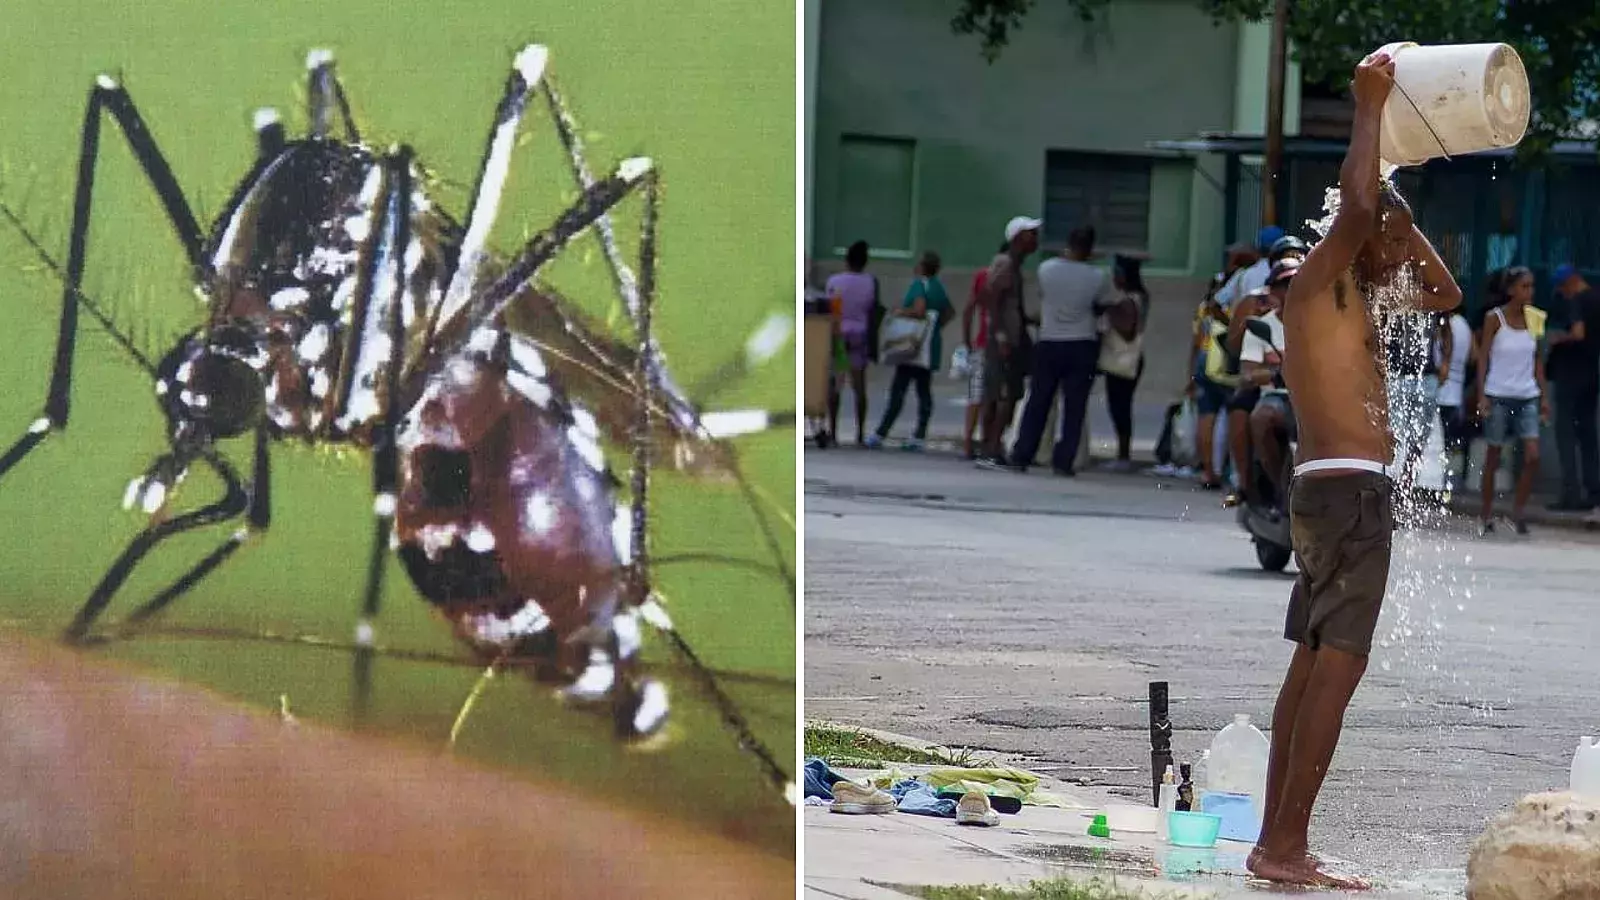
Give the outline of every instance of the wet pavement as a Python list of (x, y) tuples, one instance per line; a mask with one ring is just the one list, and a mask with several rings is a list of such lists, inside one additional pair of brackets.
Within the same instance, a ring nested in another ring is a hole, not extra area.
[[(806, 714), (955, 745), (988, 748), (1038, 772), (1148, 802), (1147, 682), (1170, 682), (1177, 758), (1191, 761), (1236, 711), (1265, 726), (1291, 647), (1279, 637), (1292, 576), (1260, 572), (1250, 545), (1214, 494), (1140, 477), (1085, 475), (1076, 479), (983, 472), (950, 457), (844, 451), (806, 453)], [(1582, 532), (1537, 529), (1530, 538), (1476, 539), (1460, 521), (1442, 531), (1398, 536), (1391, 587), (1367, 679), (1355, 697), (1314, 823), (1313, 846), (1389, 883), (1405, 897), (1458, 896), (1468, 847), (1489, 818), (1526, 793), (1563, 785), (1578, 736), (1600, 732), (1592, 682), (1600, 598), (1600, 539)]]

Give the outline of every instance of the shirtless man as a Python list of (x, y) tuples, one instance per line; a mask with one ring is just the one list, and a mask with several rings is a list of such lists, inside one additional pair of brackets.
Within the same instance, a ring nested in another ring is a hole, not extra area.
[(1383, 107), (1393, 83), (1394, 62), (1385, 54), (1370, 55), (1356, 68), (1353, 86), (1356, 103), (1352, 139), (1340, 173), (1340, 206), (1328, 235), (1310, 251), (1292, 284), (1282, 312), (1286, 341), (1283, 373), (1294, 401), (1300, 439), (1298, 463), (1290, 490), (1291, 524), (1299, 575), (1289, 603), (1285, 636), (1297, 645), (1274, 711), (1263, 829), (1246, 865), (1257, 877), (1275, 882), (1342, 888), (1365, 888), (1360, 880), (1329, 873), (1307, 847), (1311, 810), (1336, 747), (1346, 707), (1364, 673), (1388, 577), (1393, 518), (1386, 464), (1394, 458), (1372, 298), (1376, 288), (1391, 284), (1403, 268), (1411, 268), (1418, 288), (1411, 304), (1429, 310), (1449, 310), (1460, 300), (1460, 291), (1434, 249), (1415, 227), (1408, 206), (1391, 185), (1380, 182), (1378, 163), (1379, 126)]

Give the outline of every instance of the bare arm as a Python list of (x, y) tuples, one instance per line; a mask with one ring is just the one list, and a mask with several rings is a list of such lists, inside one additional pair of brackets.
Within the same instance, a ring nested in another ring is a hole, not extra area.
[(1435, 321), (1435, 329), (1439, 336), (1441, 359), (1439, 364), (1438, 379), (1441, 383), (1448, 380), (1450, 369), (1450, 362), (1453, 356), (1454, 344), (1453, 329), (1447, 319)]
[(1413, 224), (1409, 240), (1410, 257), (1414, 260), (1418, 270), (1422, 288), (1415, 300), (1415, 305), (1421, 309), (1437, 312), (1447, 312), (1459, 305), (1463, 295), (1453, 276), (1425, 235)]
[(1253, 297), (1248, 296), (1241, 299), (1230, 308), (1231, 314), (1226, 342), (1226, 347), (1231, 354), (1236, 355), (1240, 353), (1248, 319), (1258, 314), (1259, 310), (1258, 301)]
[(974, 291), (970, 297), (962, 312), (962, 325), (963, 345), (970, 347), (972, 343), (972, 322), (983, 299), (980, 291)]
[[(1288, 303), (1302, 303), (1311, 298), (1329, 295), (1334, 284), (1349, 270), (1362, 246), (1377, 228), (1378, 194), (1378, 144), (1382, 104), (1392, 83), (1393, 63), (1384, 55), (1366, 59), (1357, 70), (1358, 99), (1349, 149), (1340, 169), (1340, 205), (1328, 234), (1311, 249), (1291, 285)], [(1373, 78), (1381, 82), (1376, 89), (1372, 85)], [(1363, 78), (1367, 86), (1362, 93)]]
[(1488, 351), (1499, 328), (1499, 317), (1492, 315), (1486, 316), (1478, 346), (1478, 357), (1480, 361), (1477, 370), (1477, 390), (1480, 408), (1486, 405), (1487, 399), (1484, 389), (1489, 367), (1489, 355)]
[(1008, 297), (1018, 276), (1016, 267), (1010, 259), (1005, 259), (989, 275), (985, 288), (985, 307), (990, 315), (990, 329), (989, 338), (1003, 356), (1007, 355), (1017, 336), (1006, 333), (1006, 317), (1002, 314), (1001, 305), (1003, 300)]

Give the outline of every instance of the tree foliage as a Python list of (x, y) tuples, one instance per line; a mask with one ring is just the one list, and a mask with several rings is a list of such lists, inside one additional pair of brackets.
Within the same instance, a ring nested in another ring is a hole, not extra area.
[[(1525, 156), (1540, 154), (1557, 138), (1575, 134), (1588, 120), (1600, 120), (1600, 4), (1593, 0), (1291, 0), (1287, 31), (1305, 79), (1337, 89), (1345, 88), (1358, 60), (1386, 43), (1405, 39), (1421, 44), (1503, 42), (1516, 48), (1530, 79), (1534, 114), (1521, 149)], [(981, 52), (993, 62), (1039, 0), (965, 0), (950, 25), (958, 33), (979, 36)], [(1272, 16), (1274, 0), (1192, 0), (1217, 22), (1262, 21)], [(1112, 0), (1043, 0), (1066, 5), (1077, 18), (1087, 22), (1102, 14)]]

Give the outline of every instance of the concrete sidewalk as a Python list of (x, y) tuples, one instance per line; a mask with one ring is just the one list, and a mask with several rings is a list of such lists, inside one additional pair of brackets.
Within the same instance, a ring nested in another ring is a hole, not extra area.
[[(906, 896), (891, 886), (960, 885), (1025, 885), (1030, 881), (1050, 878), (1097, 879), (1146, 897), (1235, 899), (1259, 896), (1262, 886), (1248, 882), (1244, 864), (1249, 844), (1219, 840), (1215, 849), (1191, 849), (1169, 846), (1152, 834), (1114, 833), (1110, 839), (1092, 838), (1086, 833), (1095, 813), (1111, 803), (1137, 802), (1045, 776), (1042, 787), (1069, 804), (1069, 809), (1024, 806), (1017, 815), (1003, 815), (995, 827), (959, 826), (954, 820), (899, 813), (876, 815), (840, 815), (815, 806), (804, 807), (804, 897), (880, 900)], [(1377, 890), (1359, 895), (1370, 900), (1425, 900), (1460, 896), (1465, 886), (1463, 873), (1427, 873), (1412, 881), (1377, 885)], [(863, 770), (837, 769), (840, 774), (859, 780), (869, 773)], [(896, 768), (914, 775), (931, 767), (896, 764)]]

